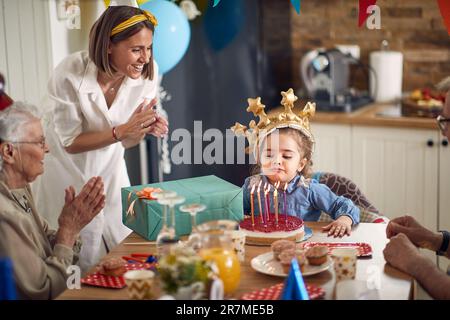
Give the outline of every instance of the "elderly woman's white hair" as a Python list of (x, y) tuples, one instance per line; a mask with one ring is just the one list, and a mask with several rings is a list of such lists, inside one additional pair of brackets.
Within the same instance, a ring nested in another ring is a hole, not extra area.
[[(13, 142), (22, 140), (24, 137), (26, 124), (32, 121), (39, 120), (40, 118), (40, 114), (37, 108), (33, 105), (26, 103), (18, 101), (6, 109), (0, 112), (0, 142), (7, 141)], [(3, 168), (3, 160), (0, 155), (0, 172)]]
[(450, 76), (444, 79), (436, 85), (436, 86), (438, 90), (446, 92), (450, 90)]

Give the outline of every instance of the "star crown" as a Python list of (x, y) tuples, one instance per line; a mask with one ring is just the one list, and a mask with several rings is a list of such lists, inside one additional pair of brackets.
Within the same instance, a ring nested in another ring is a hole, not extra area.
[(266, 106), (261, 103), (261, 97), (247, 99), (248, 103), (247, 112), (252, 112), (254, 116), (260, 118), (257, 124), (255, 120), (251, 120), (248, 127), (236, 122), (234, 126), (230, 128), (235, 134), (237, 136), (245, 136), (249, 143), (250, 150), (256, 151), (256, 146), (268, 135), (277, 129), (286, 128), (292, 128), (301, 131), (314, 145), (314, 138), (311, 132), (310, 125), (310, 118), (315, 114), (316, 104), (308, 101), (301, 112), (297, 113), (293, 112), (294, 106), (294, 102), (298, 100), (298, 99), (291, 87), (287, 92), (281, 91), (282, 98), (281, 103), (284, 107), (284, 111), (271, 115), (267, 115), (264, 110)]

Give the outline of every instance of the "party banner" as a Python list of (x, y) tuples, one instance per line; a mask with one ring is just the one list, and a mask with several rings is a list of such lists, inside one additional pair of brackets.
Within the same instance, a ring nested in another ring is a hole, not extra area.
[(359, 0), (359, 19), (358, 26), (361, 27), (365, 22), (369, 15), (368, 11), (367, 13), (367, 8), (372, 5), (375, 5), (377, 0)]
[[(295, 9), (298, 14), (300, 13), (300, 0), (291, 0), (291, 2)], [(214, 0), (213, 7), (216, 7), (220, 2), (220, 0)]]
[(450, 35), (450, 0), (438, 0), (438, 5), (446, 27), (449, 35)]

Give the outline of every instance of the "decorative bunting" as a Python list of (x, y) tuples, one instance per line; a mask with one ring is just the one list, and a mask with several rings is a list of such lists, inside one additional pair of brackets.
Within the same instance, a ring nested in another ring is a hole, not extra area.
[(440, 11), (444, 21), (444, 23), (447, 29), (448, 34), (450, 37), (450, 1), (448, 0), (437, 0)]
[[(295, 9), (298, 14), (300, 13), (300, 0), (291, 0), (291, 2)], [(214, 0), (213, 5), (213, 7), (216, 7), (220, 2), (220, 0)]]
[(300, 0), (291, 0), (291, 2), (295, 9), (298, 15), (299, 13), (300, 15)]
[(358, 26), (361, 27), (365, 22), (369, 15), (367, 12), (367, 8), (372, 5), (375, 5), (377, 1), (378, 0), (359, 0), (359, 19)]

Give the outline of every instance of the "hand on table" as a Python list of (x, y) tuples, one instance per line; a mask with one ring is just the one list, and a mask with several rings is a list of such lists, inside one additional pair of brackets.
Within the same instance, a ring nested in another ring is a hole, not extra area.
[(387, 238), (391, 238), (395, 236), (400, 233), (402, 233), (407, 236), (412, 243), (417, 246), (422, 248), (426, 248), (435, 251), (439, 249), (442, 242), (442, 234), (433, 232), (427, 229), (418, 223), (413, 217), (409, 216), (403, 216), (391, 220), (386, 229)]
[(346, 216), (340, 216), (338, 219), (332, 222), (326, 226), (322, 228), (324, 232), (325, 231), (328, 231), (328, 236), (341, 237), (343, 237), (345, 234), (350, 235), (351, 233), (351, 227), (353, 223), (352, 219), (350, 217)]
[(392, 237), (389, 243), (388, 243), (383, 251), (384, 257), (387, 262), (396, 268), (413, 276), (413, 266), (421, 264), (420, 260), (423, 258), (420, 254), (418, 248), (410, 241), (406, 235), (401, 233)]

